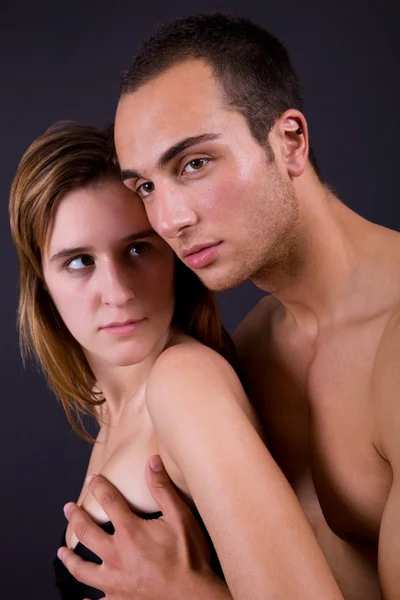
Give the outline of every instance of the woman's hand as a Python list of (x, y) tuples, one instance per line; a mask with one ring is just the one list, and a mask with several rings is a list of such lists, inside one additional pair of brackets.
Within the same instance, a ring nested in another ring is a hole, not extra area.
[(144, 520), (133, 514), (125, 501), (113, 485), (101, 476), (94, 476), (88, 486), (89, 492), (93, 494), (114, 525), (115, 533), (111, 536), (95, 524), (85, 511), (72, 502), (66, 505), (66, 515), (78, 540), (100, 557), (103, 563), (99, 565), (83, 560), (66, 547), (59, 548), (58, 555), (66, 567), (77, 580), (104, 591), (108, 600), (146, 600), (191, 598), (196, 599), (217, 598), (226, 599), (231, 597), (224, 583), (216, 577), (209, 567), (209, 549), (200, 527), (188, 507), (179, 496), (167, 474), (159, 457), (155, 456), (148, 461), (146, 469), (146, 480), (152, 494), (164, 515), (158, 519)]

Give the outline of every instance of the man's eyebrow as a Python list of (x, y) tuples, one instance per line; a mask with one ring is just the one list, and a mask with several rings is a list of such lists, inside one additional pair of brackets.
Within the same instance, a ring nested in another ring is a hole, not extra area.
[(163, 168), (174, 158), (179, 154), (184, 151), (193, 146), (206, 141), (212, 141), (220, 137), (220, 134), (212, 133), (203, 134), (186, 138), (178, 142), (164, 152), (161, 156), (158, 161), (158, 167)]
[(139, 179), (141, 178), (140, 174), (136, 171), (131, 169), (124, 169), (120, 171), (120, 175), (123, 182), (124, 181), (130, 179)]
[[(75, 255), (75, 256), (83, 254), (89, 254), (93, 251), (93, 247), (89, 246), (82, 246), (76, 247), (65, 248), (57, 252), (50, 258), (50, 262), (52, 262), (60, 259), (64, 259)], [(157, 237), (158, 235), (151, 227), (146, 229), (129, 235), (123, 238), (121, 241), (122, 244), (135, 241), (136, 240), (151, 237)]]
[[(212, 133), (208, 133), (186, 138), (178, 142), (166, 150), (159, 159), (157, 164), (158, 168), (162, 169), (173, 159), (182, 152), (193, 146), (206, 141), (212, 141), (220, 137), (220, 134)], [(123, 181), (129, 179), (138, 179), (142, 177), (138, 172), (132, 169), (123, 169), (121, 172), (121, 177)]]

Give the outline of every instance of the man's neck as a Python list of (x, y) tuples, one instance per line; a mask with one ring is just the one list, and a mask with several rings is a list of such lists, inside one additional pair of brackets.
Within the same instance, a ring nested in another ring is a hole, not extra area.
[(299, 200), (301, 227), (299, 246), (300, 258), (297, 269), (284, 268), (274, 281), (270, 276), (267, 281), (261, 274), (252, 280), (260, 288), (273, 294), (283, 305), (287, 314), (302, 328), (314, 322), (319, 326), (331, 322), (337, 322), (352, 314), (356, 315), (372, 308), (374, 303), (372, 299), (377, 285), (375, 277), (380, 275), (385, 258), (389, 261), (388, 250), (389, 242), (387, 238), (394, 234), (399, 245), (399, 235), (369, 222), (341, 203), (328, 188), (319, 183), (308, 186), (307, 192), (299, 186), (296, 193)]

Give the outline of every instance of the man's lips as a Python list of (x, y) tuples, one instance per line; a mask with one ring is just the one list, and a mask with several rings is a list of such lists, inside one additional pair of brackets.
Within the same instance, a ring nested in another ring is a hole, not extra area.
[(219, 243), (204, 245), (196, 245), (186, 249), (182, 250), (182, 257), (188, 266), (194, 269), (202, 268), (208, 265), (215, 259), (218, 254), (220, 246), (222, 242), (217, 242)]

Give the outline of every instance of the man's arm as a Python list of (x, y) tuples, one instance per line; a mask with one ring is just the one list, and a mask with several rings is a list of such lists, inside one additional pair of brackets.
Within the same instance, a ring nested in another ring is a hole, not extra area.
[(400, 596), (400, 318), (396, 317), (388, 326), (382, 338), (376, 362), (374, 377), (374, 389), (375, 397), (379, 411), (378, 424), (380, 432), (380, 443), (382, 452), (391, 465), (393, 474), (392, 486), (384, 510), (381, 524), (379, 542), (378, 564), (381, 588), (384, 600), (398, 600)]
[(80, 541), (102, 559), (103, 565), (98, 565), (84, 560), (65, 547), (59, 549), (59, 557), (74, 577), (88, 585), (103, 590), (108, 600), (155, 600), (159, 599), (182, 600), (228, 600), (232, 598), (225, 583), (214, 574), (209, 565), (209, 552), (206, 540), (190, 510), (179, 496), (167, 474), (159, 457), (151, 457), (146, 467), (146, 478), (149, 489), (163, 513), (163, 517), (150, 521), (145, 521), (134, 515), (123, 498), (113, 485), (101, 476), (95, 476), (88, 485), (88, 491), (92, 493), (115, 526), (115, 533), (112, 537), (98, 527), (84, 510), (71, 502), (67, 507), (66, 515)]

